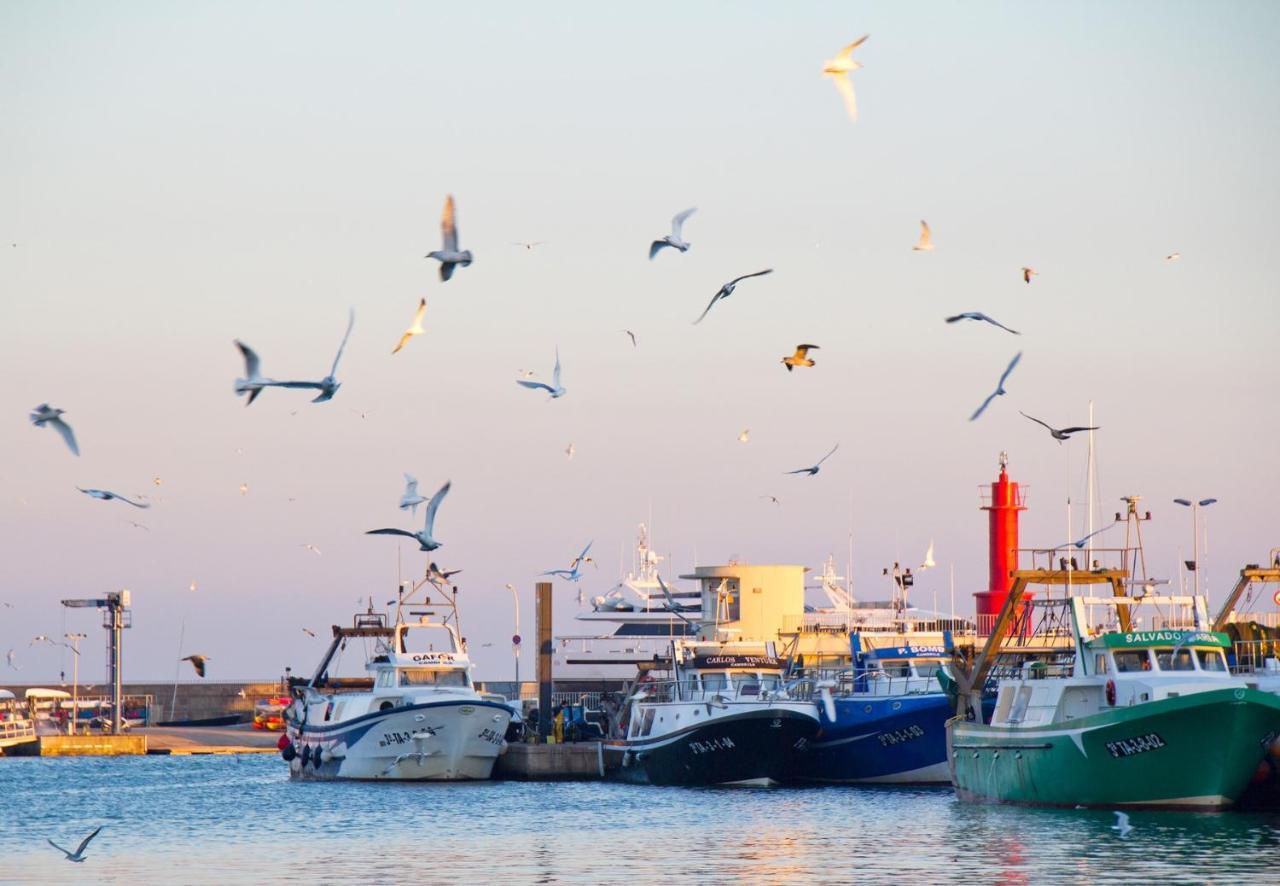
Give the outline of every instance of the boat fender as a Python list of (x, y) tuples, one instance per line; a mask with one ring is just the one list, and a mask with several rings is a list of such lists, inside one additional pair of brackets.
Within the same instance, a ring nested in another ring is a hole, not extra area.
[(1108, 706), (1114, 706), (1116, 703), (1116, 685), (1113, 679), (1109, 679), (1106, 684), (1105, 689), (1106, 703), (1107, 701)]
[(287, 762), (293, 761), (298, 755), (296, 748), (291, 744), (285, 746), (281, 752), (282, 758)]
[(291, 739), (286, 735), (282, 734), (278, 740), (277, 745), (278, 750), (283, 751), (284, 749), (292, 744)]
[(315, 768), (318, 769), (322, 762), (323, 751), (320, 746), (316, 746), (313, 750), (312, 755), (312, 763)]
[(310, 761), (311, 753), (311, 749), (309, 745), (303, 745), (303, 747), (300, 756), (301, 764), (304, 768)]

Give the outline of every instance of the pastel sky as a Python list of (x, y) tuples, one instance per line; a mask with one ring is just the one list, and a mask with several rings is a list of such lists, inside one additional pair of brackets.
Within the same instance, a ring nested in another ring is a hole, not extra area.
[[(0, 651), (17, 650), (15, 681), (56, 677), (61, 651), (27, 646), (34, 634), (86, 630), (85, 676), (102, 677), (102, 632), (93, 611), (62, 612), (57, 600), (130, 587), (135, 609), (124, 671), (129, 680), (172, 678), (179, 650), (210, 655), (210, 678), (265, 678), (313, 666), (323, 644), (301, 632), (348, 622), (357, 597), (391, 598), (398, 570), (418, 575), (428, 559), (410, 541), (363, 536), (367, 528), (415, 525), (395, 507), (408, 471), (429, 491), (454, 481), (436, 525), (441, 566), (460, 569), (463, 625), (484, 678), (509, 676), (510, 581), (521, 589), (528, 637), (536, 573), (563, 565), (591, 538), (601, 566), (582, 582), (588, 597), (612, 586), (639, 522), (650, 520), (669, 575), (732, 558), (817, 566), (831, 552), (843, 566), (852, 527), (855, 596), (883, 598), (882, 566), (918, 562), (932, 538), (942, 567), (917, 582), (916, 602), (945, 601), (950, 564), (964, 610), (986, 582), (987, 538), (976, 487), (993, 479), (1000, 450), (1029, 491), (1025, 546), (1066, 542), (1068, 496), (1082, 526), (1086, 440), (1059, 445), (1018, 409), (1058, 425), (1083, 424), (1094, 401), (1102, 514), (1111, 515), (1123, 494), (1144, 494), (1148, 564), (1167, 578), (1191, 545), (1190, 515), (1170, 499), (1208, 496), (1206, 579), (1216, 603), (1238, 569), (1280, 543), (1276, 329), (1280, 7), (1273, 3), (763, 3), (225, 4), (5, 2), (0, 12), (0, 453)], [(326, 372), (352, 306), (357, 320), (333, 402), (311, 405), (307, 392), (268, 390), (250, 409), (232, 391), (239, 337), (259, 350), (266, 375), (317, 378)], [(863, 32), (856, 125), (820, 73), (822, 62)], [(444, 284), (436, 276), (440, 206), (454, 193), (462, 243), (477, 259)], [(79, 459), (25, 416), (41, 401), (64, 409), (82, 444)], [(557, 402), (513, 384), (519, 368), (548, 374), (558, 345), (568, 394)], [(676, 211), (693, 206), (687, 254), (645, 255)], [(977, 423), (967, 420), (1017, 350), (1025, 352), (1008, 390)], [(724, 280), (766, 267), (700, 324), (691, 323)], [(153, 497), (149, 511), (81, 496), (76, 484)], [(816, 367), (787, 374), (778, 361), (800, 341), (819, 344)], [(427, 298), (426, 334), (390, 355), (420, 296)], [(964, 310), (983, 310), (1024, 334), (941, 320)], [(557, 584), (558, 622), (570, 627), (577, 589)], [(842, 446), (813, 479), (782, 474), (811, 463), (838, 441)], [(921, 218), (934, 229), (935, 252), (912, 252)]]

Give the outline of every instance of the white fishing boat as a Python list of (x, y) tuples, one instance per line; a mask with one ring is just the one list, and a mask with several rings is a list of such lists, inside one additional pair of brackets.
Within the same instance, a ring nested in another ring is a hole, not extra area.
[(28, 713), (26, 704), (19, 702), (11, 691), (0, 689), (0, 756), (9, 748), (30, 743), (37, 741), (35, 725)]
[[(421, 781), (489, 779), (498, 756), (506, 749), (505, 734), (514, 712), (503, 697), (477, 692), (472, 682), (472, 664), (458, 635), (456, 600), (425, 578), (399, 599), (394, 624), (388, 625), (385, 615), (371, 610), (356, 616), (351, 627), (334, 626), (332, 642), (312, 677), (290, 681), (293, 699), (284, 716), (286, 733), (279, 746), (293, 778)], [(337, 661), (348, 646), (363, 644), (367, 650), (366, 677), (335, 677)]]

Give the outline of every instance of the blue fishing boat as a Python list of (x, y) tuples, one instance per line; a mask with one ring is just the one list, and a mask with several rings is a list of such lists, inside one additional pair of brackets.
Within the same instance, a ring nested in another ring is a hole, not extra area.
[(945, 723), (954, 712), (954, 704), (937, 677), (949, 657), (949, 640), (944, 633), (944, 645), (899, 645), (863, 650), (860, 634), (850, 634), (853, 667), (835, 676), (819, 703), (820, 729), (798, 756), (798, 778), (808, 781), (852, 783), (949, 783)]

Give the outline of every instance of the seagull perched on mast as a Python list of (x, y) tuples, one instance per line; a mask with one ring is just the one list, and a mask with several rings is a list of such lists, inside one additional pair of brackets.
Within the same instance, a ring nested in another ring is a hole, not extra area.
[(782, 358), (781, 362), (784, 364), (789, 373), (797, 366), (806, 367), (814, 367), (815, 361), (807, 357), (808, 351), (821, 348), (813, 344), (798, 344), (794, 355)]
[(1069, 439), (1071, 435), (1078, 432), (1098, 430), (1100, 427), (1071, 427), (1060, 429), (1055, 429), (1043, 421), (1027, 414), (1019, 410), (1020, 414), (1032, 421), (1048, 429), (1052, 437), (1060, 443)]
[(92, 839), (102, 830), (104, 826), (99, 826), (85, 838), (80, 843), (74, 853), (55, 843), (52, 839), (48, 839), (50, 845), (62, 852), (68, 861), (78, 863), (82, 863), (87, 860), (82, 854)]
[(994, 399), (1007, 393), (1004, 387), (1004, 384), (1020, 360), (1023, 352), (1018, 352), (1010, 362), (1002, 374), (995, 391), (991, 393), (971, 416), (969, 420), (973, 421), (980, 417)]
[(964, 320), (968, 320), (985, 322), (995, 326), (1015, 335), (1020, 335), (1020, 333), (1005, 326), (984, 313), (973, 311), (962, 313), (945, 318), (945, 323), (952, 324)]
[(368, 531), (364, 534), (399, 535), (409, 537), (419, 541), (421, 551), (432, 551), (443, 545), (433, 538), (434, 521), (440, 504), (451, 488), (451, 481), (447, 481), (432, 497), (427, 505), (424, 528), (417, 533), (395, 528), (382, 528)]
[(517, 384), (527, 388), (536, 390), (540, 389), (548, 391), (552, 400), (564, 396), (566, 389), (560, 384), (561, 368), (557, 345), (556, 352), (556, 360), (553, 370), (552, 381), (550, 385), (542, 382), (517, 379)]
[(97, 499), (106, 501), (113, 500), (118, 500), (139, 508), (145, 509), (151, 506), (149, 503), (144, 503), (136, 502), (126, 497), (107, 490), (82, 488), (77, 486), (75, 488), (85, 494)]
[(318, 382), (306, 381), (266, 381), (259, 383), (273, 386), (296, 389), (314, 389), (320, 392), (311, 402), (315, 403), (330, 401), (342, 384), (336, 380), (336, 370), (354, 325), (354, 309), (349, 311), (349, 323), (334, 360), (329, 374)]
[(46, 403), (42, 403), (31, 412), (29, 417), (35, 427), (47, 426), (57, 431), (73, 454), (79, 457), (79, 450), (73, 431), (60, 417), (66, 412), (62, 409), (52, 408)]
[(682, 239), (682, 227), (687, 218), (697, 211), (695, 207), (683, 211), (675, 215), (672, 220), (672, 232), (661, 239), (652, 241), (649, 252), (649, 259), (652, 260), (660, 250), (666, 247), (672, 247), (683, 253), (689, 249), (691, 244)]
[(443, 209), (441, 222), (443, 249), (429, 253), (425, 258), (433, 258), (441, 262), (439, 273), (442, 281), (449, 281), (456, 266), (466, 267), (472, 263), (473, 257), (470, 250), (458, 251), (458, 235), (455, 217), (455, 207), (453, 195), (448, 195)]
[(743, 280), (750, 278), (771, 274), (774, 270), (770, 268), (761, 271), (748, 274), (737, 277), (722, 285), (719, 290), (713, 297), (701, 315), (694, 321), (694, 325), (700, 323), (718, 301), (728, 298), (734, 291), (738, 283)]
[(861, 64), (852, 58), (853, 51), (869, 38), (866, 34), (844, 47), (836, 57), (825, 62), (822, 73), (831, 79), (842, 99), (850, 119), (856, 122), (857, 118), (856, 95), (849, 75), (852, 71), (862, 68)]
[(820, 466), (823, 462), (838, 450), (839, 442), (832, 449), (812, 466), (805, 468), (784, 472), (788, 474), (805, 474), (809, 476), (814, 476), (819, 472)]
[(406, 473), (404, 475), (406, 482), (405, 490), (399, 503), (399, 509), (411, 509), (412, 516), (416, 517), (416, 506), (428, 500), (418, 492), (417, 488), (418, 482), (416, 478)]
[(393, 354), (398, 353), (411, 338), (417, 335), (423, 334), (425, 331), (422, 326), (422, 322), (425, 314), (426, 306), (426, 302), (425, 298), (421, 298), (410, 327), (405, 331), (392, 352)]
[(572, 581), (579, 581), (581, 577), (581, 567), (587, 563), (595, 564), (594, 559), (587, 556), (594, 541), (590, 541), (580, 554), (572, 560), (568, 569), (561, 569), (548, 571), (540, 574), (557, 576)]

